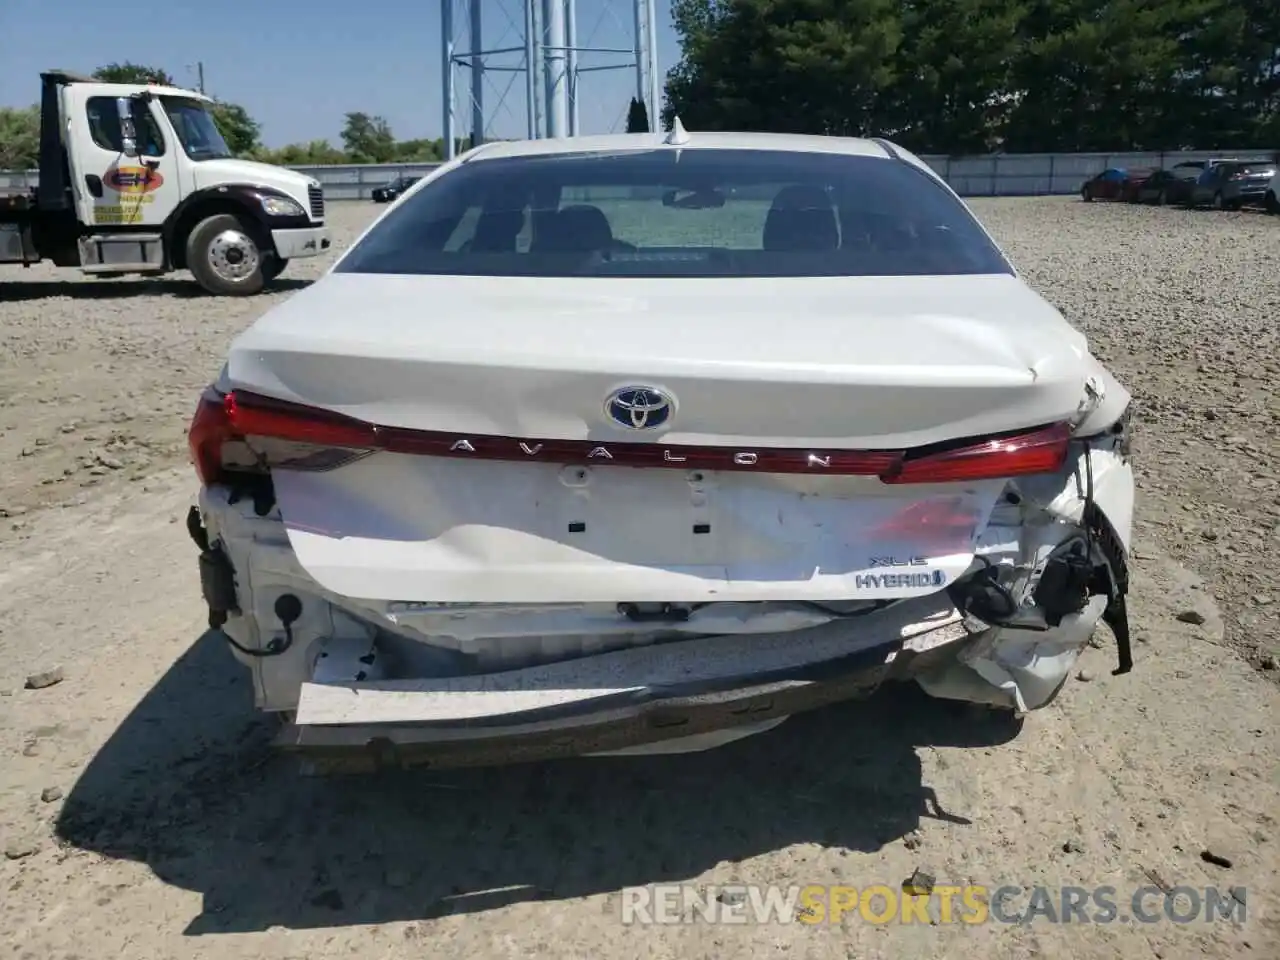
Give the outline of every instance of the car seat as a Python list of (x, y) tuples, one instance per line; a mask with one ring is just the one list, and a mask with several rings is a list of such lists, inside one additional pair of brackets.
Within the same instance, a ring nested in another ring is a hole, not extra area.
[(765, 221), (762, 240), (763, 249), (782, 251), (835, 251), (839, 245), (839, 231), (834, 209), (825, 189), (806, 185), (792, 185), (781, 189), (775, 196)]

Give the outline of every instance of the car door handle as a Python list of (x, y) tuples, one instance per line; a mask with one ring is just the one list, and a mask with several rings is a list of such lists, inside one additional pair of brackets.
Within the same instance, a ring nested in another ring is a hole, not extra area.
[(85, 182), (88, 190), (91, 195), (96, 198), (103, 198), (103, 184), (102, 180), (99, 176), (90, 174), (85, 176)]

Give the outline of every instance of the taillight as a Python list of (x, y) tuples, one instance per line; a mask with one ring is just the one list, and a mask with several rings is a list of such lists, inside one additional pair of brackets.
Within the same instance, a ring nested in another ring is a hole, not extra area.
[(1066, 461), (1071, 433), (1069, 425), (1061, 423), (1034, 430), (998, 437), (919, 455), (906, 452), (897, 470), (881, 476), (882, 481), (889, 484), (958, 482), (1053, 472), (1060, 470)]
[(225, 406), (229, 422), (239, 436), (273, 438), (321, 446), (365, 448), (378, 446), (380, 428), (372, 424), (329, 411), (242, 393), (232, 392), (226, 396)]
[(261, 472), (267, 465), (314, 470), (335, 468), (382, 445), (378, 441), (381, 428), (331, 412), (235, 391), (223, 394), (210, 387), (202, 395), (188, 433), (191, 456), (201, 482), (207, 485), (225, 480), (228, 473)]
[(479, 460), (761, 473), (876, 477), (888, 485), (960, 482), (1058, 471), (1065, 463), (1071, 431), (1066, 423), (918, 450), (827, 450), (693, 446), (586, 440), (544, 440), (455, 434), (377, 425), (330, 411), (239, 391), (222, 394), (211, 388), (203, 394), (189, 431), (189, 446), (198, 474), (205, 485), (219, 481), (230, 471), (255, 470), (267, 465), (300, 470), (330, 470), (375, 451)]
[(222, 473), (222, 446), (229, 440), (238, 439), (232, 426), (227, 407), (230, 400), (230, 395), (223, 395), (210, 386), (202, 394), (188, 432), (188, 442), (193, 464), (202, 483), (208, 485), (217, 481)]

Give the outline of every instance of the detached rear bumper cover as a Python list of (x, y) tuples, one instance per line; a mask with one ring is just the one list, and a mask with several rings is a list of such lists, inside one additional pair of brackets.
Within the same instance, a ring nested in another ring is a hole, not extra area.
[[(568, 719), (667, 700), (746, 690), (772, 683), (813, 683), (890, 664), (901, 650), (923, 651), (966, 638), (960, 616), (941, 596), (922, 611), (920, 603), (906, 603), (859, 620), (871, 620), (867, 626), (843, 620), (795, 632), (719, 636), (660, 643), (496, 673), (429, 679), (312, 682), (303, 685), (297, 712), (299, 724), (338, 725), (367, 722), (432, 724), (445, 727), (511, 725)], [(317, 668), (332, 677), (336, 673), (375, 674), (379, 667), (377, 646), (347, 643), (322, 650)]]
[[(339, 681), (303, 683), (295, 723), (283, 731), (278, 745), (322, 758), (361, 759), (367, 764), (458, 766), (543, 759), (653, 747), (713, 734), (731, 740), (734, 730), (757, 726), (829, 704), (869, 696), (886, 681), (916, 679), (933, 695), (1029, 709), (1023, 698), (1034, 698), (1033, 708), (1051, 697), (1095, 626), (1105, 600), (1097, 597), (1082, 613), (1068, 617), (1051, 638), (1031, 632), (1020, 642), (1001, 629), (972, 632), (952, 608), (918, 622), (920, 603), (905, 603), (868, 630), (843, 621), (792, 634), (708, 638), (628, 650), (498, 674), (438, 680)], [(335, 644), (324, 674), (345, 669), (378, 669), (368, 646)], [(974, 656), (965, 670), (966, 651), (989, 647), (998, 650), (996, 657)]]
[[(826, 704), (870, 695), (885, 679), (908, 677), (934, 653), (971, 637), (956, 611), (932, 597), (932, 610), (913, 601), (872, 616), (873, 626), (842, 621), (794, 633), (711, 637), (620, 651), (495, 674), (432, 680), (336, 681), (303, 684), (295, 724), (282, 732), (281, 745), (321, 757), (363, 755), (368, 761), (396, 764), (427, 762), (438, 765), (465, 765), (609, 752), (762, 724)], [(376, 654), (357, 644), (334, 644), (318, 662), (317, 676), (378, 669)]]

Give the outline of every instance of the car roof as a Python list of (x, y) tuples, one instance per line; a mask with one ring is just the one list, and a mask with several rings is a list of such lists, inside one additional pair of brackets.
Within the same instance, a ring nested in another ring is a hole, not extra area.
[(472, 153), (473, 159), (493, 159), (648, 150), (669, 147), (673, 149), (767, 150), (806, 153), (824, 153), (892, 159), (893, 153), (872, 139), (793, 134), (742, 132), (694, 132), (687, 133), (678, 143), (668, 143), (669, 133), (612, 134), (567, 138), (551, 138), (515, 141), (495, 141), (483, 144)]

